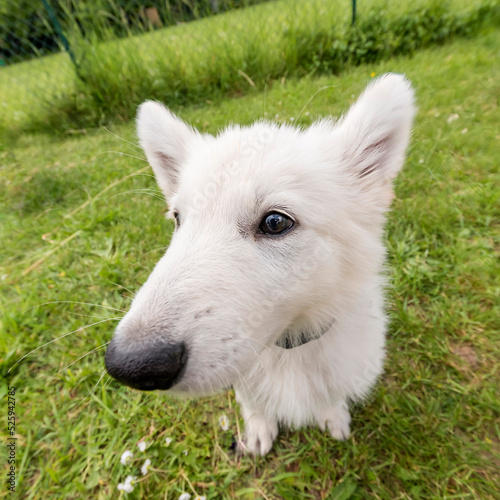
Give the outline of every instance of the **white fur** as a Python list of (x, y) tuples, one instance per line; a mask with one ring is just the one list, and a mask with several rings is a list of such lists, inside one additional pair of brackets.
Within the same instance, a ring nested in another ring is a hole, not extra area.
[[(347, 403), (364, 398), (383, 369), (386, 322), (383, 299), (384, 280), (381, 276), (385, 252), (382, 241), (384, 216), (392, 197), (392, 182), (403, 163), (414, 113), (413, 92), (405, 77), (390, 73), (375, 80), (340, 121), (323, 120), (304, 130), (260, 121), (249, 127), (230, 126), (216, 137), (195, 132), (157, 102), (146, 102), (140, 107), (137, 121), (139, 138), (171, 210), (180, 213), (181, 222), (166, 253), (138, 293), (116, 332), (117, 337), (147, 345), (151, 331), (189, 345), (189, 358), (183, 378), (169, 392), (184, 395), (204, 395), (233, 385), (246, 423), (246, 449), (255, 454), (267, 454), (278, 432), (278, 424), (291, 426), (318, 425), (338, 439), (348, 438), (350, 419)], [(271, 210), (285, 212), (297, 222), (290, 233), (273, 239), (256, 233), (262, 217)], [(274, 344), (286, 330), (297, 337), (301, 332), (319, 332), (333, 321), (333, 325), (321, 338), (287, 351)]]

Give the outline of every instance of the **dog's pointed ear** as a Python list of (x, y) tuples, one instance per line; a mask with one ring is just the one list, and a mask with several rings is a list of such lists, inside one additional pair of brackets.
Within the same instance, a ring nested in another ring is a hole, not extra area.
[(187, 154), (189, 143), (193, 140), (197, 133), (160, 103), (152, 101), (146, 101), (139, 107), (137, 115), (137, 132), (141, 145), (154, 172), (158, 185), (168, 200), (176, 191), (180, 171)]
[(392, 198), (392, 181), (402, 167), (410, 136), (412, 122), (416, 109), (414, 103), (414, 92), (410, 84), (403, 75), (389, 73), (378, 78), (370, 84), (339, 124), (342, 148), (342, 161), (361, 189), (375, 196), (377, 201), (388, 207)]

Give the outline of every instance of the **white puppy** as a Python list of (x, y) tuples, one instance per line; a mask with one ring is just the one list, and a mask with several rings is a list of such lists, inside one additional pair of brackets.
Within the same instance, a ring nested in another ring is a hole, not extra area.
[(348, 438), (350, 430), (349, 402), (364, 398), (383, 369), (386, 322), (383, 297), (384, 280), (381, 274), (384, 262), (383, 219), (392, 199), (392, 181), (402, 166), (415, 110), (413, 90), (403, 76), (388, 73), (373, 82), (340, 121), (322, 120), (304, 130), (260, 121), (249, 127), (231, 126), (215, 137), (195, 131), (157, 102), (146, 102), (140, 107), (137, 120), (139, 138), (177, 224), (170, 246), (136, 296), (129, 311), (121, 321), (106, 354), (106, 370), (121, 383), (143, 390), (165, 390), (178, 395), (202, 395), (233, 386), (246, 422), (246, 447), (253, 454), (266, 454), (271, 448), (280, 424), (291, 426), (318, 425), (339, 440)]

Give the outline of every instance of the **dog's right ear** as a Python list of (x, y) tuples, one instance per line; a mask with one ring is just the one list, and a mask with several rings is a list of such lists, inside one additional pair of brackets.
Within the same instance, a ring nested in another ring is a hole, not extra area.
[(158, 185), (168, 200), (176, 191), (181, 168), (186, 157), (189, 144), (197, 134), (195, 131), (158, 102), (146, 101), (139, 107), (137, 115), (137, 132), (141, 145), (154, 172)]
[(392, 182), (403, 164), (406, 150), (409, 141), (412, 122), (415, 114), (414, 92), (408, 80), (402, 75), (388, 73), (374, 80), (367, 88), (338, 125), (340, 134), (344, 164), (362, 191), (366, 193), (371, 200), (387, 208), (392, 198)]

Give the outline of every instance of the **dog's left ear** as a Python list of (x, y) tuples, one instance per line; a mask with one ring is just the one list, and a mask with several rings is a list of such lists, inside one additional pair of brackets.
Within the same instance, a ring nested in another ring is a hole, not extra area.
[(180, 171), (186, 158), (189, 145), (197, 136), (197, 132), (172, 113), (160, 103), (152, 101), (146, 101), (139, 107), (137, 115), (137, 132), (141, 145), (154, 172), (158, 184), (168, 200), (176, 191)]
[(411, 126), (415, 113), (414, 92), (410, 84), (403, 75), (389, 73), (378, 78), (370, 84), (339, 124), (340, 141), (342, 152), (342, 161), (361, 189), (375, 197), (377, 202), (387, 207), (392, 199), (392, 181), (402, 166), (410, 136)]

